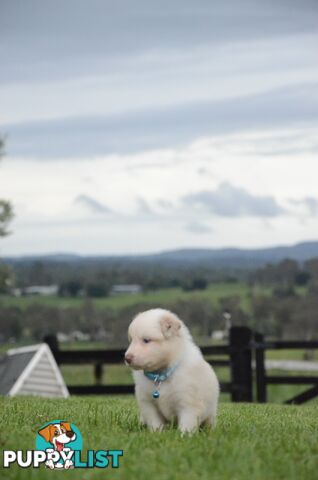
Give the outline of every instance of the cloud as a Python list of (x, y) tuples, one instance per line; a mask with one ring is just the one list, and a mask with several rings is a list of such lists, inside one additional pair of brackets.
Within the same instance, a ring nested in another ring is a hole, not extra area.
[(81, 194), (75, 198), (74, 203), (83, 206), (91, 212), (93, 213), (102, 214), (107, 214), (111, 213), (111, 210), (106, 206), (98, 201), (89, 195)]
[(205, 177), (206, 177), (210, 176), (213, 177), (212, 173), (208, 168), (204, 167), (201, 167), (197, 169), (198, 176), (199, 175)]
[(189, 207), (200, 207), (218, 216), (225, 217), (262, 217), (267, 218), (274, 217), (286, 213), (284, 209), (278, 205), (274, 197), (270, 196), (261, 196), (253, 195), (243, 188), (234, 186), (229, 183), (222, 182), (217, 189), (211, 191), (205, 190), (195, 193), (189, 194), (183, 197), (184, 204)]
[(301, 199), (293, 199), (289, 201), (292, 205), (304, 207), (307, 212), (310, 216), (318, 216), (318, 198), (312, 196), (308, 196)]
[(161, 209), (168, 210), (172, 210), (174, 207), (173, 203), (171, 201), (164, 199), (158, 199), (156, 203)]
[(130, 153), (159, 148), (164, 148), (181, 145), (194, 140), (200, 136), (219, 135), (235, 132), (280, 127), (303, 125), (317, 125), (317, 99), (318, 83), (307, 83), (261, 93), (217, 101), (194, 102), (162, 108), (156, 108), (126, 112), (121, 114), (99, 115), (36, 121), (2, 126), (2, 130), (8, 134), (8, 153), (12, 156), (47, 158), (62, 158), (69, 157), (77, 160), (81, 157), (114, 153)]
[[(0, 106), (1, 132), (9, 134), (6, 149), (9, 157), (1, 164), (0, 191), (11, 200), (17, 213), (12, 236), (4, 241), (6, 248), (24, 250), (26, 243), (25, 228), (29, 228), (29, 248), (35, 252), (38, 229), (42, 231), (38, 248), (58, 249), (62, 238), (69, 239), (68, 247), (98, 252), (106, 248), (116, 251), (152, 249), (190, 244), (225, 244), (233, 239), (232, 231), (238, 244), (279, 242), (317, 235), (316, 197), (318, 68), (316, 60), (318, 35), (316, 25), (318, 2), (314, 0), (256, 2), (252, 0), (200, 0), (148, 1), (56, 0), (52, 2), (30, 0), (2, 2), (0, 20)], [(78, 223), (76, 238), (64, 225)], [(307, 231), (298, 226), (298, 218), (306, 219)], [(298, 205), (288, 204), (288, 198), (300, 198)], [(210, 223), (216, 234), (207, 235)], [(268, 220), (276, 230), (268, 232)], [(111, 225), (104, 226), (106, 218), (111, 218)]]
[(204, 234), (209, 233), (213, 230), (210, 227), (201, 222), (195, 221), (193, 221), (186, 225), (186, 230), (196, 234)]
[(152, 209), (149, 204), (144, 198), (140, 197), (138, 197), (137, 200), (138, 212), (142, 214), (143, 215), (152, 215), (155, 213)]
[(159, 50), (182, 48), (186, 51), (196, 45), (212, 45), (212, 55), (216, 47), (225, 42), (247, 40), (254, 43), (256, 39), (317, 30), (313, 19), (317, 13), (317, 5), (316, 1), (293, 2), (293, 9), (290, 8), (290, 0), (278, 0), (274, 2), (257, 2), (250, 0), (226, 0), (228, 2), (204, 0), (195, 1), (185, 0), (163, 1), (157, 4), (148, 0), (108, 2), (97, 0), (75, 0), (47, 2), (36, 0), (28, 0), (28, 2), (2, 2), (0, 23), (2, 43), (3, 47), (0, 51), (2, 80), (7, 82), (51, 78), (67, 78), (74, 75), (87, 75), (87, 71), (102, 71), (109, 68), (109, 62), (113, 63), (112, 69), (121, 57), (148, 50), (155, 53)]
[(310, 215), (314, 216), (318, 215), (318, 199), (313, 197), (307, 197), (303, 199), (303, 202), (307, 208)]

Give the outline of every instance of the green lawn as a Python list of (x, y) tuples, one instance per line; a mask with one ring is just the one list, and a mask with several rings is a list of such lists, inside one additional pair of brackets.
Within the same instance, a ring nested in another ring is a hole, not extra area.
[[(250, 479), (257, 480), (309, 480), (317, 478), (318, 458), (317, 424), (318, 406), (293, 407), (273, 405), (221, 404), (219, 414), (218, 424), (215, 430), (204, 429), (191, 437), (181, 437), (177, 430), (171, 427), (161, 433), (150, 433), (139, 426), (136, 406), (133, 398), (110, 397), (106, 398), (85, 398), (73, 397), (68, 400), (47, 400), (28, 398), (0, 398), (1, 415), (0, 420), (0, 435), (1, 449), (34, 449), (35, 436), (38, 429), (44, 422), (56, 419), (64, 419), (75, 423), (82, 433), (84, 441), (84, 449), (124, 449), (124, 454), (119, 469), (68, 471), (65, 475), (71, 479), (80, 479), (167, 480), (209, 480), (213, 479), (244, 480)], [(40, 468), (31, 470), (14, 468), (5, 470), (4, 479), (37, 479), (56, 478), (62, 474)]]
[[(116, 310), (139, 303), (147, 303), (151, 304), (156, 303), (164, 307), (174, 301), (193, 298), (198, 299), (205, 299), (210, 300), (211, 304), (216, 305), (220, 297), (236, 295), (240, 296), (243, 308), (248, 308), (249, 304), (249, 296), (253, 288), (242, 282), (237, 283), (220, 283), (210, 284), (206, 290), (190, 292), (186, 292), (179, 288), (173, 288), (156, 290), (133, 295), (122, 295), (91, 299), (96, 308), (102, 309), (107, 308)], [(22, 309), (35, 304), (64, 308), (72, 307), (77, 308), (81, 307), (87, 299), (83, 298), (67, 298), (51, 296), (15, 297), (7, 295), (0, 295), (0, 306), (17, 306)], [(270, 294), (271, 289), (263, 287), (257, 291)], [(254, 287), (254, 293), (256, 292)]]
[[(234, 296), (239, 296), (241, 299), (241, 306), (245, 311), (250, 311), (250, 299), (252, 294), (256, 294), (271, 295), (273, 287), (263, 286), (251, 286), (244, 282), (229, 283), (227, 282), (210, 283), (205, 290), (199, 291), (185, 291), (180, 288), (170, 288), (148, 291), (133, 295), (128, 294), (91, 299), (96, 308), (102, 309), (107, 308), (117, 311), (122, 308), (141, 303), (147, 303), (151, 304), (156, 303), (164, 307), (174, 301), (194, 298), (197, 299), (207, 299), (212, 305), (216, 305), (221, 297)], [(35, 304), (62, 308), (80, 308), (88, 299), (84, 297), (70, 298), (65, 298), (57, 296), (41, 296), (15, 297), (8, 295), (0, 295), (0, 306), (16, 306), (23, 309)], [(305, 287), (295, 287), (296, 294), (303, 295), (308, 291)]]
[[(266, 359), (273, 360), (304, 360), (305, 358), (305, 350), (303, 349), (282, 349), (280, 350), (267, 350), (266, 353)], [(313, 357), (310, 359), (313, 361), (318, 361), (318, 349), (314, 349), (316, 350), (313, 350)]]

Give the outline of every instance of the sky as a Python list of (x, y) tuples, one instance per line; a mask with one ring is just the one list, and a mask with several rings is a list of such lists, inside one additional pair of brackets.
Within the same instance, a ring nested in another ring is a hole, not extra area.
[(0, 241), (1, 256), (65, 252), (91, 255), (104, 254), (135, 254), (189, 247), (257, 247), (286, 244), (318, 239), (318, 29), (318, 2), (314, 0), (192, 0), (154, 1), (108, 0), (54, 0), (2, 0), (0, 4), (0, 134), (6, 138), (6, 154), (0, 165), (0, 198), (11, 200), (15, 213), (11, 235)]

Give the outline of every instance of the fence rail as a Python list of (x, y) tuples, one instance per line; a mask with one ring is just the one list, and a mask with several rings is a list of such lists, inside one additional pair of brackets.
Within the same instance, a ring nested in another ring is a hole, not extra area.
[[(229, 334), (229, 343), (224, 345), (210, 346), (204, 346), (200, 348), (208, 363), (216, 367), (229, 367), (231, 381), (221, 383), (221, 391), (230, 394), (233, 402), (251, 402), (256, 401), (262, 403), (267, 401), (267, 385), (312, 385), (307, 390), (284, 402), (288, 404), (301, 404), (318, 396), (318, 376), (277, 376), (267, 375), (265, 365), (265, 359), (267, 350), (296, 349), (318, 349), (318, 341), (265, 341), (263, 335), (254, 332), (246, 327), (231, 327)], [(125, 349), (100, 350), (60, 350), (57, 340), (55, 336), (48, 336), (43, 340), (48, 343), (59, 365), (73, 365), (94, 364), (95, 385), (68, 385), (69, 393), (78, 395), (115, 394), (132, 394), (134, 390), (134, 385), (100, 385), (104, 364), (114, 365), (123, 364)], [(254, 382), (256, 387), (256, 398), (253, 394)]]

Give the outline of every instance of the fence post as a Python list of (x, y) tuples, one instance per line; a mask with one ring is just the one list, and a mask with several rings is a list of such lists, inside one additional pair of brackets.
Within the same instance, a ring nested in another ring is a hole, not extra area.
[(57, 363), (59, 363), (59, 345), (58, 340), (56, 335), (52, 334), (48, 334), (43, 337), (43, 342), (48, 344), (54, 356)]
[(102, 363), (98, 362), (99, 363), (95, 363), (94, 369), (94, 373), (95, 383), (97, 385), (101, 385), (102, 381), (103, 371), (103, 367)]
[(232, 388), (232, 402), (253, 402), (252, 364), (252, 352), (250, 343), (252, 339), (252, 331), (247, 327), (232, 327), (230, 330), (230, 364)]
[[(256, 375), (256, 386), (257, 402), (262, 403), (267, 403), (267, 387), (266, 380), (265, 357), (265, 353), (264, 349), (255, 345), (255, 359), (256, 367), (255, 371)], [(264, 340), (264, 336), (259, 333), (254, 333), (254, 339), (257, 344), (262, 344)]]

